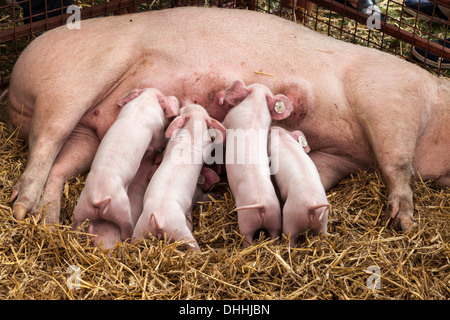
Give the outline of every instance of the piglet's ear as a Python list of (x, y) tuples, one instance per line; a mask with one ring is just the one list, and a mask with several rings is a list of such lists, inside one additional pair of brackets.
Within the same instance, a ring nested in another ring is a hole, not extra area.
[(122, 107), (127, 103), (137, 98), (143, 91), (142, 89), (134, 89), (129, 93), (120, 101), (118, 103), (119, 106)]
[(202, 169), (200, 175), (198, 179), (198, 184), (201, 185), (201, 186), (203, 190), (207, 190), (214, 184), (220, 181), (220, 177), (218, 175), (215, 171), (211, 169), (206, 167), (202, 167)]
[(226, 137), (226, 129), (220, 122), (215, 119), (211, 118), (208, 118), (206, 122), (207, 122), (207, 125), (215, 129), (216, 131), (215, 143), (222, 143), (225, 141)]
[(308, 215), (311, 222), (314, 218), (318, 218), (318, 220), (322, 220), (328, 209), (329, 211), (330, 205), (331, 204), (325, 203), (327, 204), (322, 204), (311, 206), (308, 209)]
[(252, 92), (250, 91), (242, 80), (238, 80), (229, 88), (225, 90), (223, 100), (232, 106), (236, 106), (237, 105), (245, 99)]
[(179, 116), (173, 120), (170, 124), (166, 130), (165, 134), (166, 138), (171, 138), (174, 132), (175, 131), (181, 129), (184, 125), (187, 119), (187, 117), (185, 116)]
[(305, 135), (301, 131), (297, 130), (290, 132), (290, 134), (300, 145), (304, 149), (305, 153), (309, 153), (310, 152), (310, 148), (306, 139)]
[(287, 96), (280, 94), (273, 96), (269, 94), (267, 95), (266, 95), (268, 107), (271, 115), (273, 119), (277, 120), (281, 120), (286, 118), (290, 115), (293, 110), (293, 107), (291, 102)]
[(168, 118), (176, 116), (178, 116), (180, 107), (179, 106), (179, 102), (177, 98), (173, 96), (171, 96), (167, 97), (162, 95), (158, 95), (158, 100), (160, 104), (160, 105), (164, 111), (166, 117)]

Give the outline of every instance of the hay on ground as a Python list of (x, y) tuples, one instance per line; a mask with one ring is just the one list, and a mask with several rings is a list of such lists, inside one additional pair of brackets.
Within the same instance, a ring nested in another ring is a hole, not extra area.
[[(9, 199), (13, 186), (25, 168), (27, 157), (27, 146), (0, 121), (0, 299), (450, 299), (450, 188), (437, 188), (430, 182), (417, 182), (414, 194), (416, 224), (410, 232), (403, 234), (387, 228), (385, 217), (386, 190), (380, 174), (363, 172), (341, 182), (327, 193), (332, 208), (329, 216), (328, 235), (316, 237), (307, 232), (300, 240), (297, 248), (290, 248), (286, 241), (274, 241), (263, 237), (249, 248), (242, 249), (232, 195), (224, 181), (211, 190), (218, 196), (201, 204), (194, 214), (194, 234), (203, 252), (183, 251), (180, 243), (169, 244), (152, 239), (144, 239), (134, 244), (126, 243), (109, 252), (91, 247), (85, 235), (71, 230), (72, 212), (83, 187), (86, 176), (75, 177), (66, 183), (62, 197), (62, 224), (54, 228), (36, 223), (31, 217), (19, 222), (13, 218)], [(317, 9), (309, 27), (345, 40), (390, 50), (407, 57), (411, 46), (375, 31), (369, 33), (366, 27), (322, 9)], [(390, 10), (391, 15), (401, 11), (395, 4)], [(443, 34), (439, 25), (432, 34)], [(411, 18), (403, 15), (402, 20), (408, 24)], [(0, 103), (0, 110), (4, 111), (6, 106)], [(379, 6), (384, 7), (385, 0)]]

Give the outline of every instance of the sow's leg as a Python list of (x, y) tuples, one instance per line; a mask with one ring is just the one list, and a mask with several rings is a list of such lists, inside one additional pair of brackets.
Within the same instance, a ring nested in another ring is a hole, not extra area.
[(387, 218), (391, 219), (391, 226), (395, 229), (400, 229), (404, 231), (409, 231), (413, 225), (413, 212), (414, 162), (414, 157), (417, 140), (421, 129), (419, 108), (409, 101), (389, 101), (388, 99), (376, 101), (371, 97), (366, 100), (367, 104), (363, 107), (356, 114), (368, 137), (386, 185), (388, 194), (387, 211)]
[(52, 101), (53, 105), (63, 105), (68, 101), (63, 101), (44, 99), (37, 99), (35, 105), (28, 141), (29, 147), (29, 159), (25, 170), (18, 181), (15, 185), (11, 196), (11, 200), (17, 199), (13, 206), (13, 210), (15, 218), (20, 220), (24, 218), (27, 212), (39, 210), (40, 199), (52, 166), (65, 141), (70, 135), (85, 111), (70, 107), (60, 109), (48, 106), (48, 101)]
[(47, 224), (58, 224), (60, 215), (61, 195), (64, 183), (67, 179), (88, 171), (94, 157), (99, 144), (98, 137), (92, 129), (81, 125), (78, 125), (64, 144), (55, 161), (51, 169), (44, 188), (43, 194), (37, 206), (30, 211), (34, 214), (38, 214), (42, 207), (43, 218)]

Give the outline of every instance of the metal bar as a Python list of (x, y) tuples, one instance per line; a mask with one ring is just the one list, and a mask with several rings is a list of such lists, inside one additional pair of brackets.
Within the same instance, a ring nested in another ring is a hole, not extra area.
[[(433, 42), (395, 26), (389, 24), (384, 21), (380, 21), (380, 31), (412, 45), (419, 47), (444, 58), (450, 60), (450, 49)], [(309, 0), (320, 6), (333, 11), (341, 15), (354, 20), (362, 24), (366, 24), (369, 16), (350, 6), (346, 6), (333, 0)]]
[[(59, 26), (64, 24), (64, 23), (71, 14), (63, 14), (65, 15), (52, 17), (25, 25), (15, 27), (10, 29), (4, 30), (0, 32), (0, 43), (12, 40), (39, 32), (45, 31)], [(121, 9), (135, 6), (146, 1), (147, 0), (112, 0), (108, 2), (90, 7), (86, 7), (81, 10), (81, 19), (86, 19), (95, 16), (112, 12)]]

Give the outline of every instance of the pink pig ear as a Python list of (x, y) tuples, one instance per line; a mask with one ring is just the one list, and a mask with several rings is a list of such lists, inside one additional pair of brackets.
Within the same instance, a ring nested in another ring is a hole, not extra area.
[(215, 171), (211, 169), (206, 167), (202, 167), (198, 181), (198, 184), (201, 185), (201, 186), (203, 190), (207, 190), (214, 184), (220, 181), (220, 177), (218, 175)]
[(180, 115), (179, 114), (179, 102), (177, 98), (173, 96), (171, 96), (167, 97), (162, 95), (158, 95), (158, 99), (161, 106), (164, 111), (166, 117), (168, 118), (176, 116)]
[(290, 134), (300, 145), (304, 149), (305, 153), (309, 153), (311, 150), (307, 142), (307, 140), (305, 136), (302, 131), (296, 130), (291, 132), (290, 133)]
[(252, 92), (250, 91), (242, 80), (238, 80), (229, 88), (225, 90), (223, 100), (232, 106), (236, 106), (237, 105), (245, 99)]
[(327, 204), (322, 204), (311, 206), (308, 209), (308, 213), (310, 221), (312, 221), (317, 215), (318, 220), (322, 220), (325, 213), (330, 207), (330, 204), (326, 203)]
[(220, 122), (215, 119), (211, 118), (208, 118), (207, 121), (206, 120), (208, 126), (213, 127), (216, 131), (215, 143), (222, 143), (225, 141), (226, 137), (226, 129)]
[(137, 98), (143, 91), (142, 89), (134, 89), (129, 93), (120, 101), (118, 103), (119, 106), (122, 107), (127, 103)]
[(181, 129), (184, 125), (187, 119), (187, 116), (179, 116), (173, 120), (170, 124), (166, 130), (165, 134), (166, 138), (171, 138), (174, 132), (175, 131)]
[(269, 110), (271, 115), (273, 119), (277, 120), (281, 120), (286, 118), (290, 115), (293, 110), (293, 107), (291, 102), (287, 96), (280, 94), (273, 96), (269, 94), (266, 95)]

